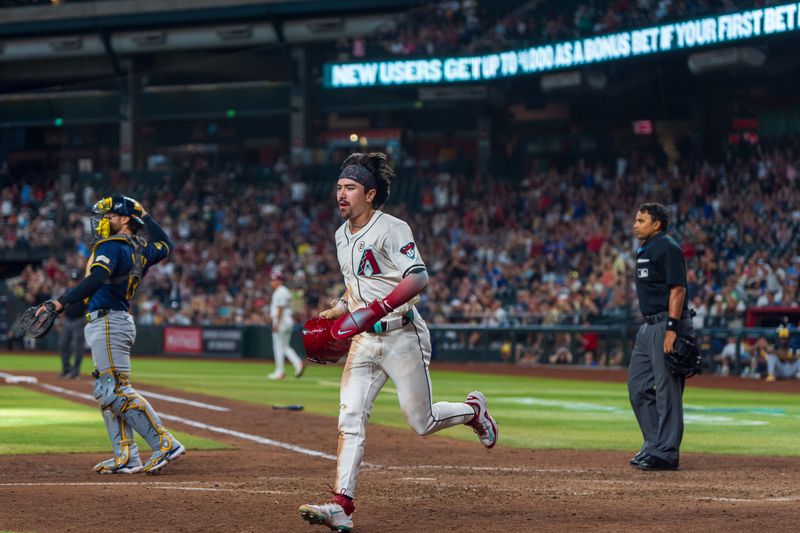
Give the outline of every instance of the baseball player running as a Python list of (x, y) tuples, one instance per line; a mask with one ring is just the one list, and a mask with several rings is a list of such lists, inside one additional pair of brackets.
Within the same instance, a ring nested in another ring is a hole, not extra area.
[(408, 223), (378, 210), (388, 199), (393, 171), (383, 153), (355, 153), (346, 158), (337, 185), (337, 199), (340, 213), (346, 221), (335, 234), (338, 257), (347, 292), (332, 307), (319, 315), (324, 318), (336, 318), (330, 333), (337, 339), (353, 338), (341, 380), (337, 474), (334, 496), (329, 504), (300, 506), (300, 514), (308, 523), (324, 525), (335, 531), (352, 531), (356, 481), (364, 450), (366, 426), (375, 398), (390, 377), (394, 381), (402, 411), (411, 428), (420, 435), (426, 435), (460, 424), (471, 426), (484, 446), (492, 449), (498, 438), (497, 425), (489, 413), (486, 400), (480, 392), (471, 392), (464, 403), (433, 402), (428, 368), (431, 356), (431, 343), (428, 328), (414, 306), (429, 280), (426, 269)]
[[(128, 313), (129, 303), (148, 269), (168, 256), (174, 246), (165, 232), (144, 210), (139, 202), (124, 196), (102, 198), (93, 208), (92, 226), (94, 238), (84, 280), (53, 302), (57, 312), (74, 303), (86, 299), (88, 303), (84, 332), (96, 367), (93, 373), (95, 381), (93, 394), (99, 402), (115, 456), (94, 466), (94, 471), (103, 474), (156, 473), (185, 452), (185, 448), (163, 425), (151, 405), (130, 384), (130, 353), (136, 334), (133, 318)], [(133, 430), (142, 436), (154, 451), (143, 465), (134, 440)], [(151, 243), (135, 234), (143, 225), (147, 227)], [(37, 311), (37, 315), (45, 311), (43, 304)]]
[(284, 380), (284, 361), (287, 357), (294, 368), (294, 378), (300, 378), (305, 370), (305, 364), (290, 345), (290, 341), (294, 324), (292, 317), (291, 302), (291, 294), (289, 290), (284, 284), (285, 276), (281, 271), (275, 270), (271, 274), (271, 285), (273, 292), (270, 307), (270, 312), (272, 324), (272, 337), (275, 366), (275, 370), (267, 377), (272, 380)]

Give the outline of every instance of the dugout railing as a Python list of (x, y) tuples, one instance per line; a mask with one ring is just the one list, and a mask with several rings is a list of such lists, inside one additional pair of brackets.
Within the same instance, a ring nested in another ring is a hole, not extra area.
[[(600, 367), (627, 367), (639, 322), (626, 324), (581, 326), (563, 325), (490, 326), (466, 324), (436, 324), (430, 326), (434, 360), (500, 362), (511, 364), (567, 364)], [(728, 340), (732, 338), (735, 345), (734, 357), (730, 361), (731, 372), (739, 374), (748, 364), (755, 350), (760, 349), (756, 344), (762, 336), (774, 349), (789, 348), (800, 353), (800, 331), (792, 329), (787, 337), (781, 337), (776, 328), (736, 328), (714, 327), (696, 329), (694, 334), (696, 342), (703, 355), (704, 367), (709, 372), (717, 371), (720, 364), (719, 359)], [(596, 347), (590, 365), (586, 365), (585, 352), (585, 335), (596, 335)], [(570, 362), (553, 363), (552, 359), (561, 349), (565, 349), (573, 356)]]

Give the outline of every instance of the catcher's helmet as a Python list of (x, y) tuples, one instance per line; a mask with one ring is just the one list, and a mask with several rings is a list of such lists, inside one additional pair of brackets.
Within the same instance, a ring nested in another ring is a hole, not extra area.
[(332, 326), (335, 321), (332, 319), (318, 318), (313, 318), (306, 322), (302, 331), (303, 344), (305, 349), (307, 358), (313, 361), (322, 363), (335, 362), (348, 354), (352, 340), (352, 338), (338, 340), (333, 338), (330, 332)]
[(137, 201), (129, 197), (120, 195), (103, 198), (94, 205), (92, 211), (92, 229), (95, 239), (99, 239), (108, 238), (111, 234), (110, 223), (107, 216), (112, 213), (123, 216), (129, 216), (134, 230), (144, 225), (142, 218), (144, 212), (141, 204)]

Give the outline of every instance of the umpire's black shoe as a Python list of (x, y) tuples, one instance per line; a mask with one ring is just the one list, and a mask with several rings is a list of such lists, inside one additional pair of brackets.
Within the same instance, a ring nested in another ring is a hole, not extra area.
[(650, 455), (645, 455), (633, 466), (638, 469), (651, 471), (668, 470), (678, 470), (678, 464), (670, 462), (664, 459)]
[(644, 452), (640, 451), (634, 457), (630, 459), (629, 463), (631, 466), (638, 467), (641, 461), (646, 455)]

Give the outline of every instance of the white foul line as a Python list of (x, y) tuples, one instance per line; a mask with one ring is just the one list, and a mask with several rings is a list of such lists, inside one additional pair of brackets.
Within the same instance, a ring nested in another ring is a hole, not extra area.
[[(190, 426), (217, 433), (233, 436), (241, 439), (288, 450), (311, 456), (318, 457), (335, 461), (337, 456), (322, 452), (254, 435), (207, 424), (197, 421), (173, 415), (165, 414), (158, 415), (164, 419), (178, 422)], [(44, 383), (37, 383), (42, 387), (52, 391), (92, 401), (97, 401), (91, 395), (74, 391), (69, 389)], [(364, 465), (373, 466), (367, 463)]]
[(56, 386), (45, 383), (38, 383), (38, 385), (44, 388), (52, 391), (61, 393), (67, 395), (93, 401), (97, 400), (91, 395)]
[(183, 404), (214, 411), (223, 412), (227, 412), (231, 410), (227, 407), (219, 406), (202, 402), (190, 400), (173, 396), (160, 394), (143, 390), (139, 390), (140, 393), (146, 396), (169, 402)]
[[(186, 486), (180, 483), (114, 482), (29, 482), (25, 483), (0, 483), (0, 487), (35, 487), (52, 486), (56, 487), (69, 486), (81, 486), (85, 487), (98, 486), (113, 486), (118, 489), (127, 485), (142, 486), (153, 489), (194, 491), (217, 492), (229, 492), (261, 494), (291, 494), (291, 492), (285, 491), (263, 490), (256, 490), (236, 488), (225, 488), (190, 486)], [(187, 482), (193, 484), (196, 482)]]
[[(156, 398), (175, 403), (179, 403), (203, 408), (215, 411), (222, 411), (226, 412), (231, 410), (228, 408), (194, 401), (176, 397), (163, 395), (155, 393), (140, 390), (139, 392), (147, 396)], [(92, 396), (84, 393), (80, 393), (72, 390), (44, 383), (38, 383), (40, 386), (53, 391), (90, 400), (96, 400)]]
[[(255, 435), (208, 424), (174, 415), (160, 414), (161, 418), (212, 432), (226, 435), (311, 456), (336, 461), (336, 456), (326, 453), (282, 442)], [(436, 465), (388, 466), (365, 462), (361, 462), (362, 466), (368, 468), (402, 471), (419, 470), (448, 470), (482, 472), (508, 472), (577, 473), (586, 472), (586, 470), (574, 469), (542, 469), (519, 467), (489, 467), (454, 465)], [(44, 383), (35, 383), (38, 385), (49, 390), (67, 395), (92, 401), (97, 401), (91, 395)]]
[(258, 436), (207, 424), (177, 416), (165, 414), (161, 414), (160, 417), (164, 419), (178, 422), (183, 424), (217, 433), (228, 435), (266, 445), (280, 448), (301, 453), (306, 455), (318, 457), (335, 461), (337, 456), (322, 452)]
[(19, 376), (11, 374), (0, 372), (0, 378), (4, 379), (6, 383), (12, 384), (17, 383), (37, 383), (37, 378), (30, 376)]

